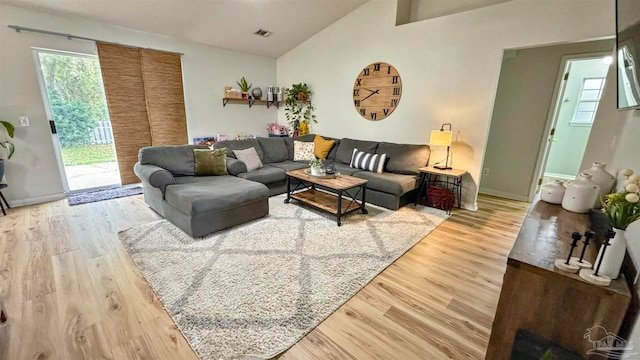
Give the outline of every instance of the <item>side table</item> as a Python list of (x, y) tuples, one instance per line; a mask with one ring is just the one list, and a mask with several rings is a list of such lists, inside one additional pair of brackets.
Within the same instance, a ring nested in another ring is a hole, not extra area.
[[(457, 202), (457, 207), (461, 209), (462, 181), (462, 177), (469, 172), (465, 170), (457, 169), (441, 170), (431, 166), (427, 166), (418, 169), (420, 173), (419, 188), (418, 192), (413, 203), (416, 204), (424, 194), (425, 190), (429, 185), (438, 183), (443, 184), (454, 192)], [(443, 176), (445, 180), (438, 180), (438, 176)]]

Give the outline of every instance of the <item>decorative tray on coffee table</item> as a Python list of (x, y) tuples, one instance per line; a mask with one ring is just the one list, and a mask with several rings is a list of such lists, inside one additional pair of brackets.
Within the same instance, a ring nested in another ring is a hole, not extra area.
[(332, 179), (337, 178), (339, 175), (339, 173), (332, 174), (328, 174), (324, 173), (320, 175), (315, 175), (311, 174), (310, 170), (305, 168), (304, 173), (307, 175), (319, 178)]

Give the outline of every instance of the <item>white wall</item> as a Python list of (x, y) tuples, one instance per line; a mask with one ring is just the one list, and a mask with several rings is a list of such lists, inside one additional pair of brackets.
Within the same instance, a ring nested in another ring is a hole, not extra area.
[[(453, 167), (469, 170), (471, 175), (465, 179), (463, 199), (466, 207), (475, 208), (477, 189), (501, 62), (503, 49), (598, 38), (614, 35), (614, 3), (610, 1), (588, 0), (528, 0), (514, 1), (462, 13), (395, 27), (395, 1), (372, 0), (277, 59), (278, 83), (283, 84), (306, 82), (313, 86), (319, 124), (312, 131), (330, 136), (422, 144), (427, 143), (429, 132), (445, 122), (452, 122), (456, 140), (452, 148)], [(403, 96), (397, 109), (385, 120), (373, 122), (362, 119), (353, 107), (352, 92), (354, 80), (363, 67), (377, 61), (389, 62), (399, 71), (403, 85)], [(433, 148), (432, 161), (438, 161), (444, 157), (445, 149)], [(278, 118), (285, 124), (284, 114), (281, 110)]]
[(37, 78), (31, 48), (36, 47), (92, 54), (97, 54), (93, 42), (23, 32), (19, 34), (6, 26), (10, 24), (60, 32), (130, 45), (185, 53), (182, 58), (185, 102), (189, 138), (214, 135), (224, 133), (233, 136), (237, 134), (266, 134), (265, 123), (277, 121), (276, 109), (256, 106), (249, 109), (247, 105), (230, 104), (223, 108), (221, 100), (225, 85), (236, 86), (235, 82), (244, 76), (257, 87), (276, 83), (276, 59), (229, 50), (179, 41), (166, 37), (98, 23), (84, 19), (62, 17), (8, 6), (0, 5), (0, 118), (17, 125), (19, 115), (28, 115), (32, 126), (17, 128), (15, 141), (16, 153), (6, 164), (6, 175), (9, 186), (3, 193), (14, 206), (60, 197), (63, 191)]

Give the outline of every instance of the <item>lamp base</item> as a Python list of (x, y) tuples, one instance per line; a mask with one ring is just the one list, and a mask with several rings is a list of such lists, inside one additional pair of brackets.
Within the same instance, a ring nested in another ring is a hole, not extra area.
[(452, 167), (443, 166), (445, 167), (439, 166), (434, 166), (435, 169), (442, 170), (452, 170)]

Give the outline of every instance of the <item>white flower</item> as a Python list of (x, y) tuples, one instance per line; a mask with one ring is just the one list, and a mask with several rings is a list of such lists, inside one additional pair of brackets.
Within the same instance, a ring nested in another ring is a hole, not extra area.
[(621, 174), (624, 176), (630, 177), (629, 176), (633, 175), (633, 171), (634, 170), (626, 168), (628, 169), (625, 169), (621, 170)]
[(640, 202), (640, 197), (638, 194), (634, 193), (630, 193), (625, 196), (625, 198), (626, 200), (631, 203), (637, 203), (639, 200)]
[(633, 183), (626, 185), (625, 190), (628, 192), (633, 193), (637, 193), (640, 189), (640, 188), (637, 184)]
[(630, 180), (635, 183), (640, 183), (640, 175), (633, 175), (628, 178), (628, 180)]

